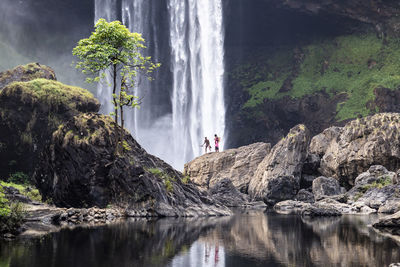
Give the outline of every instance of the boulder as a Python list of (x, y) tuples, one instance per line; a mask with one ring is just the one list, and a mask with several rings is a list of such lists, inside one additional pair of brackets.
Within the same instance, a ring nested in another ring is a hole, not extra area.
[(295, 200), (304, 202), (309, 203), (314, 203), (315, 201), (314, 194), (304, 189), (300, 189), (295, 198)]
[(384, 204), (379, 207), (378, 212), (380, 213), (384, 213), (393, 214), (398, 212), (399, 210), (400, 212), (400, 198), (397, 199), (387, 200)]
[(322, 175), (335, 178), (343, 185), (350, 187), (354, 185), (356, 177), (363, 172), (369, 169), (370, 165), (382, 165), (390, 170), (397, 170), (400, 166), (400, 114), (394, 113), (381, 113), (376, 115), (354, 120), (348, 123), (343, 127), (331, 127), (313, 138), (310, 145), (310, 153), (316, 154), (321, 157), (321, 161), (319, 170)]
[(400, 226), (400, 212), (395, 213), (395, 214), (383, 217), (378, 220), (379, 221), (375, 223), (374, 222), (373, 227), (378, 228), (399, 228)]
[(261, 200), (268, 204), (274, 204), (282, 200), (293, 199), (299, 189), (302, 166), (307, 157), (307, 149), (309, 144), (310, 136), (308, 129), (303, 125), (298, 125), (291, 129), (288, 135), (275, 145), (271, 151), (259, 165), (256, 172), (249, 185), (249, 194), (252, 199)]
[[(40, 79), (36, 79), (31, 81), (10, 83), (0, 91), (0, 177), (6, 178), (11, 173), (18, 171), (31, 175), (35, 167), (38, 163), (39, 156), (41, 152), (47, 145), (53, 133), (59, 125), (67, 122), (74, 116), (86, 112), (97, 112), (100, 106), (99, 102), (95, 99), (91, 93), (84, 89), (65, 85), (54, 80)], [(27, 80), (30, 76), (21, 78), (18, 71), (15, 75), (23, 80)], [(52, 79), (52, 71), (44, 69), (43, 72), (49, 72)], [(43, 66), (35, 75), (41, 73)]]
[(234, 186), (242, 193), (247, 193), (249, 183), (255, 172), (259, 164), (271, 150), (270, 144), (264, 143), (257, 143), (249, 145), (216, 153), (207, 153), (186, 164), (184, 168), (184, 174), (190, 177), (190, 180), (204, 190), (207, 190), (215, 185), (220, 181), (227, 178), (231, 180)]
[(336, 179), (332, 178), (328, 178), (322, 176), (315, 179), (312, 184), (312, 189), (315, 199), (318, 200), (325, 198), (327, 196), (333, 196), (341, 194), (341, 191), (339, 183)]
[(40, 78), (51, 80), (56, 80), (56, 76), (54, 72), (51, 68), (44, 65), (40, 65), (39, 63), (30, 63), (30, 64), (18, 66), (11, 70), (3, 71), (5, 72), (0, 72), (0, 91), (4, 87), (13, 82), (24, 82)]
[(285, 200), (274, 205), (274, 209), (277, 213), (282, 214), (302, 214), (303, 210), (307, 209), (308, 208), (312, 206), (310, 205), (312, 204), (299, 201), (289, 200)]
[(174, 169), (163, 161), (149, 154), (134, 140), (130, 134), (114, 123), (111, 117), (89, 113), (75, 116), (67, 123), (59, 127), (53, 134), (50, 145), (43, 151), (40, 164), (35, 171), (33, 178), (44, 200), (51, 199), (58, 207), (69, 207), (80, 208), (97, 206), (103, 208), (111, 204), (123, 208), (128, 216), (192, 216), (215, 215), (227, 215), (231, 213), (228, 209), (214, 201), (208, 194), (199, 192), (193, 184), (182, 179), (182, 174)]
[(239, 192), (233, 184), (231, 180), (227, 178), (219, 181), (209, 190), (209, 193), (217, 200), (224, 205), (230, 207), (237, 207), (246, 205), (249, 201), (249, 196)]
[[(388, 171), (385, 167), (378, 165), (374, 165), (369, 168), (369, 170), (360, 174), (355, 180), (355, 186), (345, 194), (349, 197), (348, 198), (349, 203), (359, 202), (371, 208), (376, 209), (383, 211), (390, 211), (391, 202), (386, 201), (397, 201), (400, 197), (400, 185), (396, 184), (393, 184), (396, 174), (393, 172)], [(387, 202), (389, 206), (383, 207), (381, 210), (380, 207), (385, 205)]]

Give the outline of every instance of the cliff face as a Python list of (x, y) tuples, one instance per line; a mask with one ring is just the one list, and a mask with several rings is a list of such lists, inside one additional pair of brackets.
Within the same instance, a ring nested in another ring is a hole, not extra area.
[[(397, 14), (399, 10), (399, 4), (392, 1), (299, 1), (259, 0), (250, 5), (245, 6), (240, 18), (244, 20), (244, 29), (237, 28), (244, 35), (234, 41), (228, 34), (234, 31), (233, 26), (239, 26), (228, 17), (226, 42), (227, 60), (227, 105), (228, 109), (227, 116), (229, 134), (228, 146), (235, 147), (261, 141), (276, 144), (295, 124), (304, 123), (313, 135), (332, 125), (343, 125), (349, 120), (381, 112), (397, 112), (400, 108), (398, 101), (400, 82), (399, 75), (400, 65), (398, 61), (399, 42)], [(253, 25), (248, 21), (258, 21), (254, 25), (259, 37), (256, 42), (252, 31), (246, 32), (246, 26)], [(234, 8), (231, 14), (240, 15)]]

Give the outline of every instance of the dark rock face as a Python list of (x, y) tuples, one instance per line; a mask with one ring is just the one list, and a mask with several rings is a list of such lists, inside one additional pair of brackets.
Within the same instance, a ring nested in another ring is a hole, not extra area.
[[(99, 103), (88, 91), (78, 88), (64, 85), (53, 80), (41, 79), (36, 79), (44, 77), (46, 78), (55, 79), (54, 72), (48, 67), (37, 65), (33, 65), (32, 67), (20, 66), (11, 71), (2, 74), (3, 82), (9, 84), (0, 91), (0, 177), (4, 178), (8, 177), (8, 174), (17, 171), (22, 171), (28, 174), (32, 174), (34, 168), (38, 162), (39, 154), (49, 141), (53, 132), (61, 124), (67, 121), (76, 115), (82, 112), (97, 112), (99, 108)], [(3, 77), (14, 77), (16, 80), (27, 81), (10, 83), (11, 79)], [(35, 80), (29, 81), (30, 78)]]
[[(225, 208), (214, 205), (214, 200), (204, 193), (200, 193), (192, 184), (185, 184), (181, 181), (182, 175), (160, 159), (148, 154), (139, 145), (127, 132), (116, 126), (110, 117), (93, 114), (84, 114), (76, 116), (54, 133), (50, 145), (42, 153), (41, 162), (33, 177), (44, 199), (51, 199), (56, 205), (66, 207), (78, 207), (93, 206), (104, 207), (110, 204), (115, 204), (126, 209), (128, 216), (180, 216), (215, 215), (230, 214)], [(118, 134), (121, 141), (117, 142)]]
[(325, 198), (326, 196), (330, 196), (339, 195), (341, 192), (339, 183), (336, 179), (332, 178), (329, 178), (321, 176), (321, 177), (316, 178), (313, 182), (312, 186), (312, 190), (316, 200), (319, 200)]
[(394, 171), (400, 168), (400, 145), (399, 141), (400, 131), (400, 114), (394, 113), (382, 113), (360, 119), (354, 120), (348, 123), (343, 127), (335, 127), (329, 128), (322, 133), (313, 138), (310, 145), (310, 152), (321, 156), (320, 171), (324, 176), (333, 177), (338, 180), (343, 185), (352, 186), (357, 176), (363, 172), (369, 169), (371, 165), (382, 165), (388, 169)]
[(249, 194), (252, 199), (259, 200), (264, 200), (266, 203), (273, 204), (280, 201), (288, 199), (292, 199), (300, 188), (300, 180), (302, 167), (307, 155), (307, 149), (309, 144), (310, 136), (308, 129), (303, 125), (299, 125), (290, 130), (289, 134), (277, 144), (273, 148), (271, 151), (259, 165), (255, 174), (249, 185)]
[(219, 181), (209, 190), (210, 193), (213, 197), (224, 205), (230, 207), (237, 207), (242, 206), (249, 202), (249, 196), (239, 192), (233, 184), (231, 180), (227, 178)]
[(230, 145), (234, 147), (246, 145), (250, 140), (267, 140), (275, 145), (294, 125), (305, 122), (312, 135), (318, 134), (328, 127), (336, 123), (336, 111), (337, 103), (342, 102), (346, 98), (345, 94), (332, 97), (323, 92), (311, 95), (307, 95), (299, 99), (294, 99), (290, 97), (286, 97), (275, 100), (265, 99), (263, 104), (259, 107), (259, 111), (269, 115), (262, 118), (257, 119), (257, 117), (247, 116), (243, 113), (239, 113), (236, 118), (231, 119), (237, 124), (230, 134)]
[(271, 0), (279, 6), (281, 6), (307, 13), (317, 15), (331, 14), (349, 18), (373, 25), (377, 28), (375, 29), (382, 34), (386, 31), (391, 31), (397, 33), (400, 31), (400, 21), (396, 16), (400, 11), (400, 4), (396, 1), (372, 1), (352, 0), (348, 1), (342, 0), (343, 1), (327, 0), (323, 1), (303, 0), (291, 0), (287, 1), (277, 0)]

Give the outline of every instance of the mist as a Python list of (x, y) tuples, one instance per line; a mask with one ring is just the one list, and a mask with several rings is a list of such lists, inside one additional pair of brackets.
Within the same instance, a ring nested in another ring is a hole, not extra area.
[(84, 1), (80, 1), (72, 0), (63, 2), (46, 0), (2, 0), (0, 3), (0, 72), (22, 64), (26, 64), (32, 62), (38, 62), (50, 66), (55, 70), (58, 80), (64, 83), (84, 87), (94, 92), (94, 86), (86, 84), (84, 76), (77, 70), (73, 66), (74, 57), (72, 55), (72, 49), (80, 39), (89, 36), (93, 28), (93, 19), (94, 15), (93, 6), (93, 1), (88, 0)]

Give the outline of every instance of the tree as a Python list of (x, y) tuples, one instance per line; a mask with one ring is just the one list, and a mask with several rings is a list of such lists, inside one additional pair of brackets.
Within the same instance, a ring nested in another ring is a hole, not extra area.
[(76, 64), (76, 68), (81, 69), (84, 74), (92, 76), (86, 79), (87, 82), (98, 82), (103, 80), (108, 73), (112, 79), (110, 86), (112, 89), (112, 102), (114, 106), (114, 112), (110, 115), (114, 115), (116, 124), (120, 115), (121, 126), (124, 127), (124, 116), (123, 109), (125, 106), (130, 107), (139, 107), (139, 102), (137, 96), (134, 96), (132, 91), (135, 86), (136, 78), (139, 72), (151, 80), (151, 73), (161, 64), (152, 62), (150, 57), (142, 56), (142, 52), (145, 48), (144, 41), (140, 33), (132, 33), (119, 21), (114, 21), (109, 23), (104, 19), (99, 19), (95, 26), (95, 30), (88, 38), (80, 40), (77, 45), (73, 50), (73, 55), (80, 59)]

